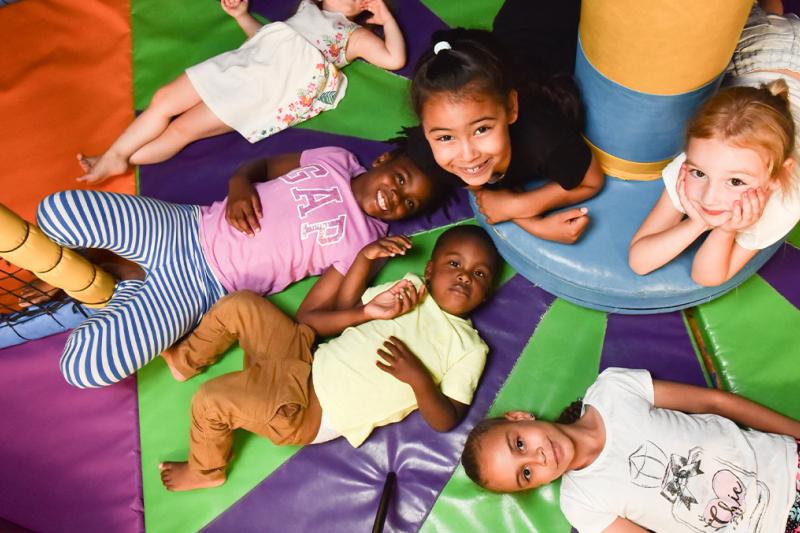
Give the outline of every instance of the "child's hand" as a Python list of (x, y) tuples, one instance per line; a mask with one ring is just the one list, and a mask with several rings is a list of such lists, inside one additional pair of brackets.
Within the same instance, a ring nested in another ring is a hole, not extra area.
[(393, 17), (383, 0), (363, 0), (360, 7), (362, 11), (370, 11), (373, 15), (365, 21), (366, 23), (384, 26), (387, 21), (392, 19)]
[(415, 308), (424, 296), (426, 286), (422, 285), (418, 291), (409, 280), (401, 280), (389, 288), (377, 295), (365, 305), (364, 312), (369, 319), (382, 319), (386, 320), (398, 317), (410, 311)]
[(427, 369), (416, 356), (408, 348), (402, 341), (393, 336), (383, 343), (384, 349), (378, 349), (377, 353), (386, 363), (379, 360), (375, 363), (380, 369), (390, 374), (397, 379), (415, 388), (431, 378)]
[(221, 6), (224, 11), (233, 18), (237, 18), (247, 13), (248, 9), (249, 0), (221, 0)]
[(734, 202), (731, 217), (728, 221), (719, 227), (720, 230), (728, 232), (734, 232), (751, 226), (761, 218), (766, 204), (766, 197), (762, 188), (753, 189), (751, 188), (740, 195), (740, 199)]
[(492, 225), (512, 219), (513, 215), (503, 208), (510, 206), (514, 201), (516, 194), (512, 192), (504, 190), (494, 190), (476, 189), (472, 191), (475, 196), (478, 207), (481, 213), (485, 218), (488, 223)]
[(408, 249), (412, 248), (412, 243), (408, 237), (404, 235), (391, 236), (383, 237), (365, 246), (360, 252), (367, 260), (374, 260), (384, 258), (393, 257), (397, 255), (404, 255)]
[(688, 197), (687, 192), (687, 186), (686, 182), (687, 170), (685, 163), (681, 168), (676, 186), (680, 202), (684, 211), (689, 219), (696, 224), (702, 227), (704, 231), (711, 227), (706, 221)]
[(585, 229), (589, 222), (588, 209), (584, 207), (580, 208), (574, 208), (540, 217), (537, 221), (535, 235), (544, 239), (567, 244), (572, 244), (577, 241)]
[(259, 220), (263, 215), (260, 198), (254, 186), (247, 180), (232, 180), (229, 187), (228, 201), (225, 214), (227, 222), (236, 229), (246, 235), (252, 236), (261, 230)]

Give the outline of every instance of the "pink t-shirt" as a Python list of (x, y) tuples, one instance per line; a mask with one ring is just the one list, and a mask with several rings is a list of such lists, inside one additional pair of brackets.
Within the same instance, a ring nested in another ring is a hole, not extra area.
[(319, 275), (331, 265), (344, 275), (362, 247), (387, 233), (387, 224), (364, 213), (353, 195), (350, 180), (366, 171), (351, 152), (340, 148), (328, 147), (303, 151), (301, 155), (301, 166), (281, 177), (256, 185), (262, 206), (261, 231), (253, 237), (246, 236), (230, 225), (225, 218), (227, 199), (201, 208), (200, 239), (207, 262), (227, 292), (246, 289), (263, 294), (279, 292), (290, 284), (311, 275)]

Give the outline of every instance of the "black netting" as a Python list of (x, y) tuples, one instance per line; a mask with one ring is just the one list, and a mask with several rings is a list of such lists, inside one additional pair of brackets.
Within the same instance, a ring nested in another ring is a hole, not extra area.
[(46, 287), (28, 272), (4, 260), (0, 260), (0, 327), (12, 327), (22, 339), (27, 337), (19, 334), (17, 327), (31, 320), (47, 315), (60, 326), (65, 327), (54, 314), (64, 306), (71, 306), (86, 317), (86, 313), (82, 306), (67, 296), (60, 290)]

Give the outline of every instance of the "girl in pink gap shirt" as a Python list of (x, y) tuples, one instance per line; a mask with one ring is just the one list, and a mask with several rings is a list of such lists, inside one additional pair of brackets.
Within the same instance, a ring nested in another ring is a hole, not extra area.
[[(246, 289), (262, 294), (274, 293), (307, 276), (322, 275), (318, 283), (324, 296), (335, 299), (349, 267), (362, 248), (386, 235), (388, 221), (410, 217), (431, 206), (440, 193), (426, 173), (401, 148), (378, 157), (369, 171), (361, 166), (353, 154), (341, 148), (327, 147), (250, 162), (241, 166), (230, 179), (229, 197), (210, 206), (178, 205), (144, 197), (93, 191), (65, 191), (46, 197), (39, 206), (37, 221), (44, 232), (62, 245), (77, 248), (105, 249), (139, 265), (122, 274), (111, 302), (74, 330), (67, 341), (60, 366), (68, 382), (79, 387), (102, 387), (126, 378), (194, 328), (212, 304), (227, 292)], [(379, 241), (387, 255), (403, 254), (410, 244), (403, 236)]]

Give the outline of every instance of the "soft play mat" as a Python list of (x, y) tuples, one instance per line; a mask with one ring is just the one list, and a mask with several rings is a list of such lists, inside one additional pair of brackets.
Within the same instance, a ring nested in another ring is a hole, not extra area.
[[(679, 311), (626, 315), (588, 308), (556, 296), (506, 266), (494, 296), (474, 314), (474, 322), (491, 348), (486, 370), (466, 421), (444, 435), (430, 430), (418, 414), (376, 432), (357, 450), (342, 440), (305, 448), (279, 447), (251, 434), (238, 434), (229, 479), (220, 489), (171, 494), (160, 485), (157, 462), (186, 457), (189, 401), (202, 381), (239, 367), (242, 353), (236, 348), (206, 374), (182, 384), (174, 381), (159, 358), (135, 376), (104, 389), (78, 390), (67, 385), (57, 367), (66, 332), (0, 350), (0, 462), (0, 531), (134, 532), (352, 532), (372, 529), (387, 476), (396, 472), (396, 483), (388, 502), (385, 531), (409, 532), (524, 531), (566, 533), (571, 530), (559, 510), (557, 483), (526, 495), (501, 496), (484, 492), (469, 482), (458, 463), (465, 436), (478, 419), (511, 408), (523, 408), (551, 418), (580, 394), (606, 366), (644, 367), (660, 378), (734, 390), (795, 417), (800, 417), (800, 341), (800, 232), (796, 229), (759, 271), (722, 297)], [(6, 52), (0, 60), (0, 127), (4, 148), (0, 154), (0, 200), (30, 221), (39, 200), (49, 192), (78, 186), (75, 153), (100, 151), (148, 103), (155, 90), (190, 65), (241, 43), (244, 35), (214, 0), (49, 1), (22, 0), (0, 7), (0, 30)], [(380, 142), (414, 121), (406, 96), (410, 66), (395, 74), (358, 62), (345, 69), (351, 83), (339, 108), (252, 146), (235, 133), (195, 143), (169, 161), (104, 183), (103, 189), (141, 194), (183, 203), (207, 203), (224, 197), (229, 173), (244, 159), (332, 144), (348, 147), (366, 164), (386, 147)], [(422, 54), (434, 29), (460, 25), (488, 28), (503, 0), (398, 0), (397, 17), (408, 42), (409, 66)], [(476, 223), (466, 193), (431, 215), (393, 225), (391, 231), (413, 233), (414, 249), (407, 257), (390, 262), (378, 281), (393, 279), (410, 270), (420, 272), (437, 235), (452, 223)], [(281, 20), (290, 14), (294, 0), (251, 0), (251, 10), (269, 20)], [(273, 298), (286, 311), (293, 312), (314, 280), (304, 280)], [(609, 194), (630, 182), (609, 185)], [(797, 10), (799, 1), (786, 1), (786, 7)]]

